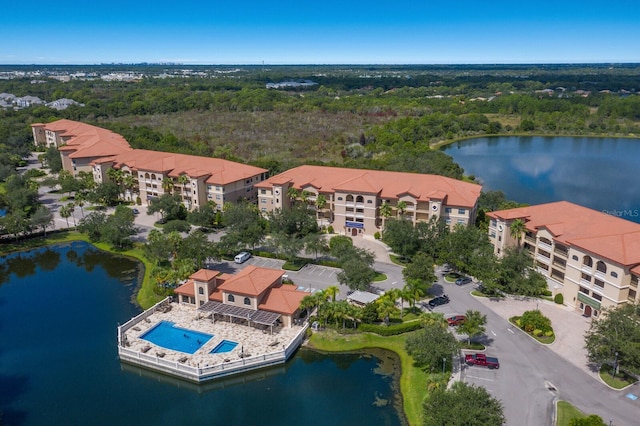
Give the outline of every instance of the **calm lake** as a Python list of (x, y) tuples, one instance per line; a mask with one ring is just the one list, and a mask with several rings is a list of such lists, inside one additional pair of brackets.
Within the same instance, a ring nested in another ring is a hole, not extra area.
[(640, 139), (568, 137), (533, 137), (483, 137), (457, 142), (442, 149), (465, 169), (465, 173), (477, 176), (488, 190), (503, 190), (508, 199), (530, 204), (536, 204), (564, 200), (622, 217), (640, 223), (640, 190), (636, 182), (640, 157)]
[(381, 351), (358, 354), (325, 355), (302, 348), (286, 365), (203, 385), (197, 385), (120, 363), (117, 357), (116, 327), (141, 311), (130, 301), (138, 280), (139, 266), (135, 261), (109, 255), (83, 243), (74, 243), (0, 257), (0, 397), (1, 423), (14, 426), (55, 424), (128, 425), (224, 424), (229, 425), (346, 425), (363, 424), (400, 425), (406, 423), (398, 410), (401, 404), (398, 387), (399, 364), (392, 353)]

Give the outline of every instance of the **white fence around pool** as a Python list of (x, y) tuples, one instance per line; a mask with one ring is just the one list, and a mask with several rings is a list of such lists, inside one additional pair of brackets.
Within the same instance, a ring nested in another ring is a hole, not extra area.
[(127, 348), (124, 344), (124, 333), (129, 329), (171, 301), (167, 298), (124, 324), (118, 327), (118, 355), (121, 360), (133, 364), (196, 382), (201, 382), (279, 364), (286, 362), (289, 358), (302, 343), (306, 334), (308, 324), (304, 325), (287, 346), (283, 350), (267, 354), (252, 356), (213, 365), (206, 365), (196, 367)]

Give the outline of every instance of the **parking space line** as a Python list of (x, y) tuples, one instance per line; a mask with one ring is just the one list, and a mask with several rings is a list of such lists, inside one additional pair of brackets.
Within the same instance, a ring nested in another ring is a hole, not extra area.
[(466, 375), (467, 378), (469, 378), (481, 380), (491, 381), (495, 381), (494, 379), (486, 378), (475, 376)]

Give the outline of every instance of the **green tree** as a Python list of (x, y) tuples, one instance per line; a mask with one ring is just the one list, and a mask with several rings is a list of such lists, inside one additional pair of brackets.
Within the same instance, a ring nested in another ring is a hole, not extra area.
[(443, 359), (449, 361), (454, 353), (458, 350), (458, 343), (453, 335), (447, 329), (437, 322), (425, 324), (423, 329), (416, 332), (407, 337), (406, 344), (407, 351), (415, 361), (416, 365), (428, 371), (439, 371), (442, 367)]
[(434, 273), (434, 261), (427, 255), (423, 253), (417, 253), (412, 259), (410, 263), (405, 266), (402, 272), (406, 285), (413, 297), (413, 305), (415, 305), (417, 299), (424, 297), (431, 286), (437, 279)]
[(60, 153), (56, 147), (49, 147), (45, 152), (46, 163), (48, 166), (51, 173), (58, 173), (63, 169), (62, 160)]
[(187, 259), (193, 261), (194, 271), (203, 268), (206, 260), (210, 258), (214, 259), (219, 257), (217, 246), (214, 242), (209, 241), (206, 234), (198, 230), (194, 230), (184, 239), (178, 251), (178, 259)]
[(606, 309), (604, 314), (591, 321), (590, 328), (585, 335), (586, 348), (589, 361), (598, 364), (611, 363), (614, 368), (614, 372), (621, 367), (626, 371), (640, 375), (640, 306), (636, 304), (624, 304), (616, 308)]
[(391, 215), (393, 210), (392, 209), (391, 205), (386, 201), (384, 201), (380, 206), (379, 211), (379, 216), (383, 218), (382, 227), (384, 230), (386, 227), (386, 221)]
[(352, 290), (366, 290), (375, 277), (376, 273), (372, 267), (372, 263), (359, 256), (355, 256), (342, 262), (342, 271), (337, 274), (337, 277), (340, 284), (348, 286)]
[(503, 252), (503, 256), (497, 264), (495, 281), (499, 288), (504, 291), (513, 294), (535, 296), (543, 293), (547, 287), (547, 283), (543, 276), (534, 269), (534, 265), (532, 257), (525, 251), (509, 247)]
[(326, 206), (327, 204), (327, 200), (325, 195), (321, 194), (319, 194), (316, 198), (315, 205), (317, 210), (317, 214), (319, 218), (320, 217), (322, 212)]
[(253, 248), (264, 240), (266, 224), (259, 211), (255, 205), (248, 202), (242, 202), (238, 203), (226, 203), (224, 207), (224, 212), (222, 220), (226, 228), (226, 234), (222, 237), (221, 242), (224, 248), (229, 251), (249, 246)]
[(441, 388), (434, 389), (426, 399), (423, 406), (423, 426), (475, 426), (502, 425), (506, 422), (501, 402), (492, 396), (485, 388), (461, 382), (455, 382), (451, 389)]
[(43, 234), (46, 238), (46, 228), (53, 226), (54, 222), (53, 215), (47, 207), (40, 205), (31, 217), (30, 220), (33, 227), (42, 229)]
[(492, 278), (487, 276), (495, 269), (495, 258), (493, 254), (493, 247), (488, 239), (488, 234), (473, 226), (467, 226), (460, 224), (455, 226), (454, 230), (447, 235), (440, 247), (438, 258), (440, 262), (449, 264), (453, 269), (470, 275), (480, 279)]
[(109, 244), (113, 247), (119, 250), (130, 248), (133, 244), (131, 237), (136, 234), (136, 230), (134, 226), (134, 215), (131, 209), (123, 205), (117, 205), (114, 214), (108, 216), (106, 221), (101, 231), (101, 241), (107, 242)]
[(147, 214), (150, 215), (159, 212), (164, 223), (173, 220), (184, 220), (186, 217), (186, 210), (179, 194), (164, 194), (159, 197), (152, 200), (150, 205), (147, 210)]
[(69, 205), (67, 204), (68, 205), (61, 206), (59, 210), (59, 212), (60, 216), (66, 220), (67, 228), (69, 228), (69, 222), (68, 218), (71, 217), (72, 213)]
[(479, 311), (475, 310), (467, 310), (465, 314), (466, 320), (461, 324), (457, 326), (458, 332), (462, 334), (466, 334), (468, 337), (468, 343), (470, 344), (471, 340), (476, 337), (482, 335), (485, 331), (485, 326), (487, 321), (487, 317)]
[(420, 242), (416, 231), (412, 223), (408, 220), (400, 218), (402, 219), (391, 219), (387, 221), (382, 236), (383, 241), (390, 246), (393, 251), (404, 259), (409, 259), (416, 254), (420, 247)]
[(516, 240), (518, 249), (521, 247), (522, 238), (526, 231), (526, 227), (525, 222), (521, 219), (515, 219), (510, 225), (510, 236)]

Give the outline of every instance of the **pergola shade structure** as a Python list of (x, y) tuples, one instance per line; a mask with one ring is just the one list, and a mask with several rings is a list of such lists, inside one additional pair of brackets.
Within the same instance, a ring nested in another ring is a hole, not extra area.
[(209, 301), (198, 308), (198, 311), (212, 314), (212, 320), (214, 320), (214, 315), (218, 314), (232, 318), (240, 318), (248, 321), (248, 325), (250, 326), (251, 322), (271, 327), (271, 332), (273, 331), (272, 328), (280, 318), (281, 314), (262, 310), (256, 310), (232, 305), (226, 304), (216, 301)]

